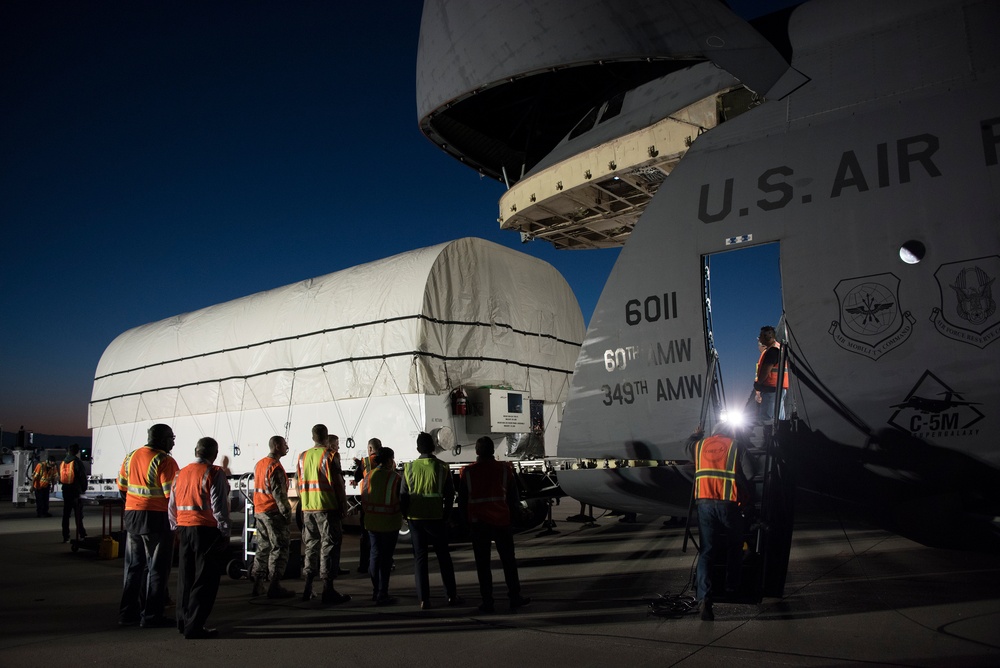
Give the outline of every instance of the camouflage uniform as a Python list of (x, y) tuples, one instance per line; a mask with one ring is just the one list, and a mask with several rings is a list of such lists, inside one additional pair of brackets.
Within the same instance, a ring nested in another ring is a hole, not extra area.
[(283, 514), (276, 512), (256, 513), (256, 532), (255, 536), (257, 545), (254, 562), (254, 576), (260, 575), (266, 579), (281, 578), (285, 571), (288, 562), (290, 539), (290, 522)]
[(270, 580), (268, 591), (269, 598), (283, 598), (294, 594), (280, 587), (279, 580), (284, 576), (288, 561), (290, 540), (291, 509), (287, 494), (288, 478), (282, 467), (277, 463), (279, 458), (272, 454), (258, 462), (255, 472), (254, 504), (261, 512), (255, 512), (256, 548), (252, 573), (254, 584), (252, 595), (264, 594), (264, 580)]
[(317, 576), (325, 582), (332, 581), (337, 576), (340, 562), (342, 531), (341, 519), (338, 511), (313, 511), (304, 513), (304, 527), (303, 532), (305, 555), (304, 575), (308, 578)]

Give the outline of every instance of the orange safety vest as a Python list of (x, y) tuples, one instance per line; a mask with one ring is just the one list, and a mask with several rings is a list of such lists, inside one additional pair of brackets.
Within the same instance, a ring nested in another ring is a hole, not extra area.
[(306, 450), (299, 455), (297, 466), (298, 490), (300, 501), (300, 505), (303, 511), (335, 510), (339, 508), (339, 504), (334, 486), (334, 476), (338, 474), (334, 453), (321, 446), (315, 446)]
[(514, 472), (512, 464), (492, 459), (481, 459), (461, 469), (460, 477), (467, 490), (468, 518), (470, 522), (480, 522), (496, 526), (509, 526), (511, 522), (510, 510), (507, 503), (508, 490), (514, 479)]
[(371, 473), (377, 466), (374, 460), (374, 456), (366, 456), (361, 459), (362, 473), (362, 478), (359, 484), (359, 493), (363, 493), (366, 485), (366, 482)]
[(127, 455), (119, 472), (118, 483), (119, 490), (127, 492), (125, 510), (153, 511), (166, 512), (171, 489), (178, 471), (176, 461), (167, 453), (147, 445), (139, 448)]
[(388, 532), (397, 531), (401, 528), (402, 520), (399, 495), (401, 478), (395, 470), (389, 469), (377, 468), (368, 475), (367, 484), (362, 493), (362, 503), (365, 514), (364, 528), (370, 531), (381, 532)]
[(33, 488), (37, 490), (49, 488), (52, 481), (52, 472), (49, 466), (46, 462), (39, 462), (36, 466), (33, 475)]
[(278, 459), (267, 456), (260, 460), (256, 465), (254, 475), (255, 484), (253, 494), (254, 513), (261, 513), (279, 511), (278, 505), (273, 494), (272, 482), (275, 472), (279, 472), (285, 490), (288, 490), (288, 477)]
[(701, 440), (695, 446), (695, 499), (710, 499), (737, 502), (738, 498), (736, 481), (737, 449), (732, 438), (716, 435)]
[(67, 485), (72, 485), (75, 481), (75, 460), (69, 462), (63, 461), (60, 465), (60, 483)]
[[(776, 388), (778, 376), (778, 363), (772, 366), (768, 376), (760, 383), (766, 387)], [(756, 368), (756, 372), (755, 379), (759, 374), (759, 370), (766, 354), (770, 349), (770, 347), (761, 352)], [(787, 390), (789, 386), (787, 361), (783, 378), (782, 388)], [(776, 343), (774, 347), (779, 347)], [(780, 358), (780, 350), (779, 352), (779, 360)]]
[(179, 471), (174, 482), (173, 494), (177, 512), (176, 519), (177, 526), (204, 526), (214, 527), (219, 526), (213, 512), (211, 498), (214, 475), (222, 471), (221, 467), (200, 462), (195, 462), (188, 465)]

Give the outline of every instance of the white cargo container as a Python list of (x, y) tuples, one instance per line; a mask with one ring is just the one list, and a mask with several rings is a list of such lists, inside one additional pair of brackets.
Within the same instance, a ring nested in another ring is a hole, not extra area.
[[(548, 263), (481, 239), (467, 238), (418, 250), (209, 307), (126, 331), (109, 344), (97, 367), (88, 419), (93, 432), (93, 476), (113, 478), (126, 454), (145, 441), (147, 428), (158, 421), (171, 425), (177, 437), (173, 454), (181, 466), (191, 461), (198, 437), (213, 436), (235, 475), (252, 471), (256, 461), (266, 454), (270, 435), (286, 435), (291, 449), (282, 464), (293, 472), (298, 453), (311, 446), (311, 426), (321, 422), (340, 437), (344, 467), (351, 468), (351, 457), (364, 454), (368, 438), (377, 437), (396, 451), (399, 462), (416, 458), (415, 437), (421, 430), (434, 434), (446, 462), (472, 461), (475, 438), (491, 433), (501, 457), (532, 427), (543, 436), (545, 454), (554, 455), (569, 382), (585, 331), (579, 305), (564, 278)], [(525, 419), (494, 422), (488, 431), (481, 415), (475, 415), (475, 397), (505, 394), (518, 394)], [(454, 392), (461, 388), (472, 397), (468, 419), (453, 407)]]

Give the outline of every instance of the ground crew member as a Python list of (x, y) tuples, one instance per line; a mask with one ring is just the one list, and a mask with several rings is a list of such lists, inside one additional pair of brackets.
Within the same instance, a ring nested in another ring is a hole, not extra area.
[(50, 491), (59, 480), (59, 468), (56, 463), (55, 456), (49, 455), (47, 460), (38, 462), (33, 470), (32, 483), (35, 497), (37, 517), (52, 517), (49, 511)]
[(494, 613), (491, 565), (491, 542), (496, 544), (497, 551), (503, 567), (510, 609), (514, 610), (529, 603), (531, 599), (521, 596), (513, 539), (512, 512), (519, 508), (519, 497), (514, 469), (510, 463), (497, 461), (494, 456), (495, 448), (493, 441), (488, 437), (480, 437), (476, 443), (477, 461), (462, 468), (458, 493), (460, 509), (468, 518), (482, 600), (479, 610), (485, 613)]
[(175, 625), (175, 621), (167, 619), (163, 616), (167, 595), (167, 586), (173, 551), (173, 535), (168, 516), (168, 501), (178, 466), (170, 454), (174, 444), (174, 434), (167, 424), (154, 424), (148, 431), (146, 445), (135, 450), (126, 457), (119, 472), (118, 487), (125, 502), (124, 525), (127, 534), (124, 561), (124, 582), (119, 614), (119, 625), (133, 625), (137, 623), (144, 628)]
[(400, 507), (400, 487), (401, 479), (395, 468), (394, 453), (391, 448), (382, 447), (375, 457), (376, 468), (370, 472), (361, 493), (362, 503), (366, 517), (366, 529), (370, 544), (370, 556), (369, 571), (373, 588), (373, 599), (377, 605), (389, 605), (395, 603), (398, 599), (389, 595), (389, 581), (392, 568), (393, 556), (402, 523), (402, 515)]
[[(322, 603), (337, 604), (351, 600), (349, 595), (339, 593), (334, 589), (333, 582), (339, 571), (342, 534), (342, 520), (346, 507), (346, 496), (341, 470), (337, 464), (333, 447), (327, 445), (328, 431), (325, 425), (317, 424), (312, 429), (313, 447), (301, 453), (297, 463), (297, 475), (300, 503), (303, 513), (303, 538), (305, 550), (305, 586), (301, 600), (310, 600), (313, 596), (313, 584), (317, 573), (323, 582)], [(334, 435), (331, 442), (339, 442), (338, 438)]]
[[(339, 439), (335, 436), (328, 436), (327, 442), (327, 446), (334, 454), (334, 460), (337, 468), (340, 472), (340, 477), (346, 480), (346, 476), (343, 470), (340, 449)], [(347, 575), (351, 572), (347, 569), (339, 568), (337, 574), (339, 576)], [(361, 532), (361, 545), (367, 544), (366, 537), (363, 530)], [(350, 508), (349, 503), (344, 515)]]
[(75, 515), (76, 535), (79, 540), (86, 538), (87, 534), (83, 524), (83, 504), (82, 495), (87, 491), (88, 482), (84, 466), (79, 457), (80, 446), (74, 443), (68, 448), (66, 457), (59, 467), (59, 478), (62, 485), (63, 507), (62, 531), (64, 544), (70, 540), (70, 515)]
[(749, 491), (742, 469), (742, 452), (735, 439), (735, 429), (726, 423), (720, 423), (710, 438), (702, 438), (704, 434), (700, 427), (689, 440), (689, 449), (695, 466), (694, 497), (698, 515), (700, 541), (696, 580), (701, 620), (714, 621), (713, 600), (713, 583), (711, 577), (713, 554), (719, 542), (720, 534), (725, 532), (726, 570), (725, 590), (733, 593), (738, 588), (742, 559), (743, 525), (738, 502), (748, 500)]
[[(367, 456), (360, 459), (354, 458), (355, 465), (353, 486), (359, 486), (359, 493), (363, 493), (365, 483), (369, 474), (377, 465), (374, 460), (383, 446), (379, 438), (373, 438), (368, 441), (367, 448)], [(360, 510), (359, 521), (361, 529), (361, 535), (358, 574), (368, 572), (370, 560), (370, 544), (365, 528), (365, 513), (362, 505)]]
[(428, 566), (428, 547), (433, 545), (450, 606), (459, 605), (464, 602), (457, 594), (455, 574), (449, 547), (447, 521), (454, 502), (455, 492), (453, 477), (448, 466), (434, 455), (435, 445), (431, 436), (423, 431), (417, 436), (416, 447), (420, 455), (417, 459), (405, 464), (400, 493), (402, 510), (408, 521), (414, 558), (415, 582), (421, 611), (431, 608)]
[(290, 541), (291, 508), (287, 494), (289, 480), (280, 460), (288, 451), (288, 445), (283, 437), (276, 435), (269, 440), (269, 455), (257, 462), (254, 475), (255, 480), (253, 499), (256, 527), (256, 552), (254, 558), (254, 581), (252, 596), (258, 596), (264, 593), (264, 580), (271, 580), (266, 594), (269, 599), (293, 597), (295, 593), (280, 586), (280, 580), (287, 566)]
[(214, 606), (229, 545), (230, 529), (229, 504), (229, 486), (224, 468), (213, 465), (220, 449), (214, 438), (205, 437), (198, 440), (195, 450), (195, 461), (178, 472), (169, 501), (168, 510), (171, 529), (176, 529), (179, 536), (178, 581), (176, 626), (186, 639), (206, 639), (218, 637), (218, 630), (206, 628), (205, 624)]
[[(758, 341), (760, 352), (754, 384), (755, 400), (758, 405), (758, 421), (763, 425), (764, 439), (765, 444), (769, 442), (772, 434), (780, 363), (780, 345), (776, 340), (774, 326), (763, 326), (760, 331)], [(778, 420), (785, 420), (784, 401), (789, 384), (787, 366), (782, 381), (782, 388), (780, 394)]]

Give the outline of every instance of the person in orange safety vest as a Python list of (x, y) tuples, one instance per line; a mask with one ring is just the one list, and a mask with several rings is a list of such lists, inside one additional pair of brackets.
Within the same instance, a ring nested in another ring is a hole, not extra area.
[(498, 461), (494, 455), (495, 447), (491, 438), (483, 436), (478, 439), (475, 446), (477, 461), (461, 469), (458, 489), (459, 509), (468, 519), (482, 600), (479, 610), (485, 613), (494, 612), (491, 564), (491, 542), (495, 544), (503, 568), (509, 604), (512, 611), (531, 602), (521, 595), (513, 538), (512, 509), (519, 509), (520, 503), (516, 476), (511, 463)]
[(789, 383), (789, 377), (786, 363), (782, 379), (780, 397), (778, 395), (778, 380), (781, 363), (781, 346), (776, 339), (774, 326), (765, 326), (761, 328), (758, 340), (760, 355), (757, 365), (754, 383), (754, 397), (758, 407), (758, 422), (764, 426), (764, 443), (769, 443), (773, 428), (775, 404), (779, 403), (778, 420), (785, 420), (784, 403)]
[(287, 493), (289, 480), (280, 460), (289, 450), (285, 437), (274, 435), (269, 441), (269, 454), (256, 463), (254, 475), (253, 506), (254, 510), (256, 550), (253, 562), (253, 597), (264, 593), (264, 580), (270, 581), (267, 591), (267, 598), (290, 598), (295, 593), (280, 586), (280, 581), (287, 567), (290, 543), (291, 508)]
[[(734, 592), (738, 588), (742, 560), (743, 524), (739, 504), (748, 500), (749, 490), (743, 471), (742, 447), (737, 444), (737, 429), (726, 423), (720, 423), (707, 439), (700, 427), (692, 436), (689, 443), (690, 454), (695, 467), (694, 488), (693, 492), (698, 515), (700, 543), (696, 577), (697, 593), (702, 620), (714, 621), (713, 600), (713, 583), (711, 577), (712, 557), (718, 546), (726, 550), (726, 565), (725, 591)], [(726, 545), (718, 545), (721, 533), (726, 535)]]
[(76, 534), (78, 541), (86, 538), (87, 534), (83, 522), (83, 504), (82, 495), (87, 492), (88, 482), (85, 468), (79, 456), (80, 449), (79, 445), (74, 443), (67, 450), (67, 454), (59, 468), (59, 479), (62, 484), (63, 504), (62, 534), (64, 543), (70, 541), (70, 517), (74, 516), (75, 520)]
[(174, 433), (167, 424), (155, 424), (147, 431), (147, 445), (138, 448), (127, 455), (119, 472), (118, 487), (125, 502), (124, 525), (126, 536), (124, 563), (124, 581), (119, 613), (119, 625), (139, 624), (144, 628), (175, 625), (175, 621), (164, 617), (163, 613), (167, 598), (167, 582), (172, 561), (174, 536), (168, 518), (168, 501), (178, 467), (170, 453), (174, 446)]
[(39, 461), (33, 472), (32, 485), (34, 491), (37, 517), (51, 517), (49, 510), (50, 491), (59, 480), (59, 468), (56, 463), (54, 455), (49, 455), (46, 461)]
[(223, 467), (213, 465), (220, 449), (214, 438), (204, 437), (198, 440), (195, 450), (196, 459), (178, 472), (169, 501), (168, 512), (171, 528), (177, 529), (179, 541), (176, 626), (186, 639), (208, 639), (218, 637), (218, 630), (206, 628), (205, 624), (214, 606), (228, 551), (230, 532), (229, 499), (230, 488)]

